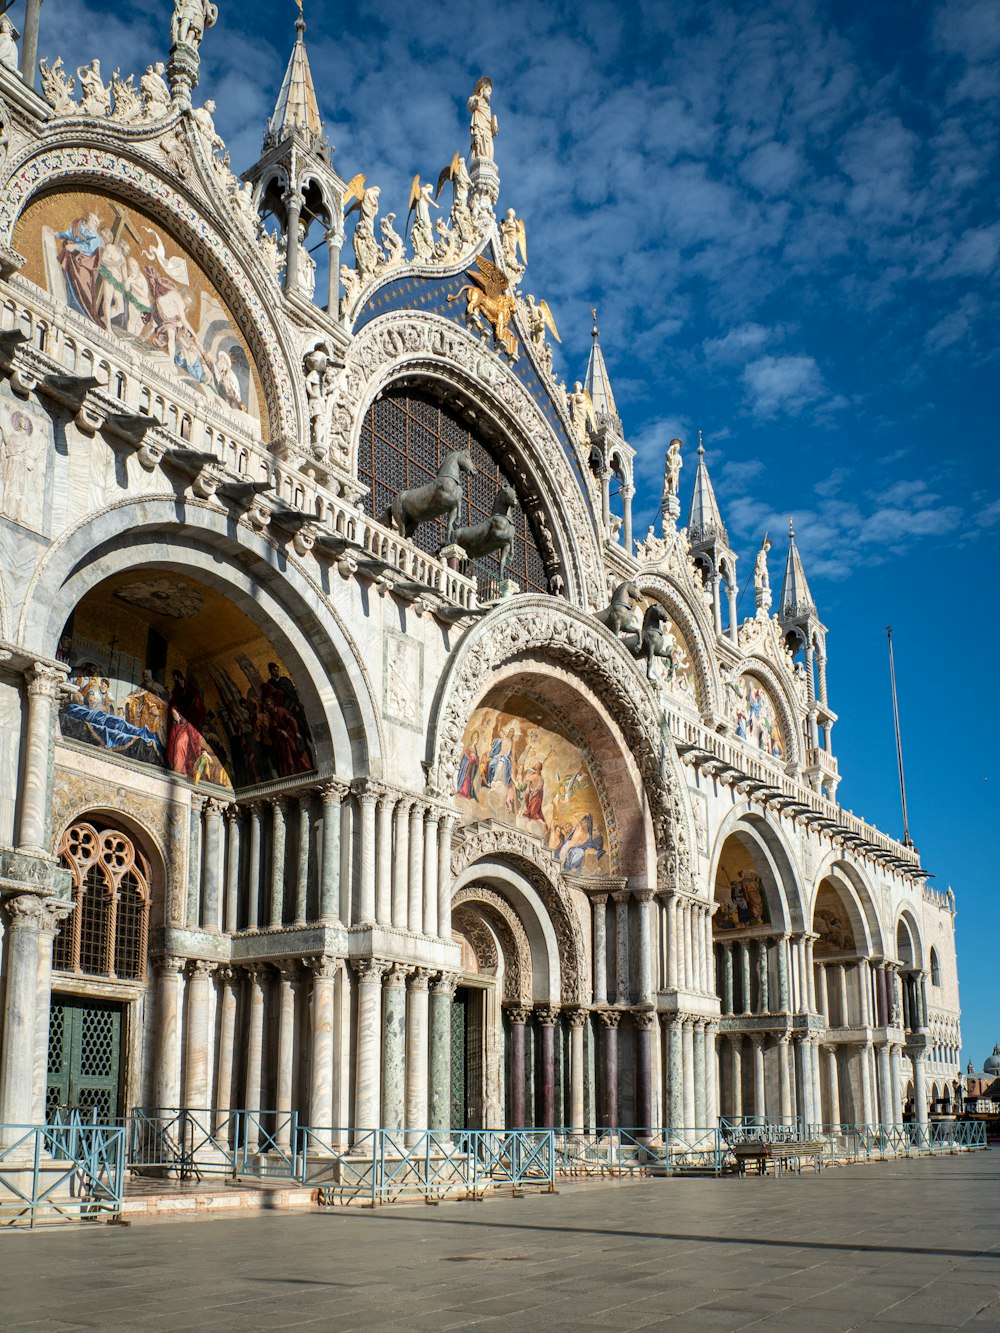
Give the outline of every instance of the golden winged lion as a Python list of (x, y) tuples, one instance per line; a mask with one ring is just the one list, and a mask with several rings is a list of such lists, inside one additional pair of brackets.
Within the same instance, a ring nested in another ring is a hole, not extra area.
[(516, 300), (508, 290), (508, 279), (498, 267), (482, 256), (476, 258), (477, 269), (466, 270), (471, 283), (463, 285), (459, 291), (446, 297), (449, 304), (466, 297), (465, 318), (483, 328), (483, 315), (492, 326), (495, 339), (512, 357), (516, 355), (517, 346), (516, 336), (508, 326), (516, 311)]

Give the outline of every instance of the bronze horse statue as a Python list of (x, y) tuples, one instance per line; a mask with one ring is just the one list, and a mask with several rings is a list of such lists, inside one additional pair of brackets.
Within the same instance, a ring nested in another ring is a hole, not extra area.
[(506, 566), (515, 533), (515, 524), (509, 513), (516, 504), (516, 493), (510, 485), (504, 484), (499, 488), (490, 517), (477, 524), (456, 528), (453, 533), (452, 541), (465, 550), (468, 557), (473, 559), (500, 552), (500, 579), (504, 579)]
[(603, 610), (595, 613), (595, 618), (610, 629), (615, 635), (626, 634), (641, 636), (641, 630), (634, 614), (634, 605), (640, 601), (641, 594), (635, 582), (627, 581), (618, 585), (613, 594), (610, 605)]
[(463, 493), (461, 477), (465, 474), (475, 475), (476, 467), (468, 450), (456, 450), (446, 456), (434, 480), (418, 487), (401, 491), (396, 495), (382, 520), (388, 526), (391, 520), (404, 538), (411, 538), (421, 523), (446, 515), (445, 545), (452, 544)]
[(645, 658), (647, 679), (654, 679), (654, 659), (659, 658), (668, 663), (667, 680), (671, 680), (674, 673), (674, 652), (676, 644), (669, 630), (664, 631), (663, 626), (669, 623), (669, 616), (662, 606), (654, 602), (647, 606), (644, 615), (641, 631), (628, 633), (626, 643), (636, 658)]

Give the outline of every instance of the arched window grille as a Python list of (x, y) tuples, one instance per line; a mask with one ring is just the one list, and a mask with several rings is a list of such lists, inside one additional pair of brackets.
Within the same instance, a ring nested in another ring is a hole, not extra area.
[[(514, 484), (512, 479), (484, 443), (457, 413), (417, 387), (390, 387), (370, 406), (361, 429), (358, 460), (359, 480), (369, 487), (368, 509), (373, 518), (382, 519), (398, 491), (415, 487), (433, 480), (446, 455), (458, 449), (469, 449), (477, 469), (476, 475), (463, 477), (465, 498), (459, 516), (459, 525), (474, 525), (490, 517), (500, 484)], [(504, 573), (519, 584), (522, 591), (548, 592), (548, 579), (533, 526), (523, 508), (525, 497), (515, 485), (519, 506), (514, 510), (515, 536)], [(430, 554), (436, 554), (444, 542), (444, 520), (421, 523), (412, 540)], [(472, 562), (482, 595), (489, 595), (499, 578), (499, 558), (494, 554)]]
[(932, 948), (930, 954), (930, 961), (931, 983), (933, 987), (941, 987), (941, 973), (939, 957), (936, 948)]
[(60, 844), (60, 861), (72, 873), (74, 910), (64, 923), (53, 948), (53, 967), (59, 971), (124, 980), (145, 980), (150, 900), (148, 865), (129, 837), (117, 828), (101, 829), (81, 821), (68, 828)]

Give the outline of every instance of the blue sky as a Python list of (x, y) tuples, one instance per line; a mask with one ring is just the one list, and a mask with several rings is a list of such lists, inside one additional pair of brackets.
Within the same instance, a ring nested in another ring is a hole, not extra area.
[[(629, 439), (639, 449), (640, 533), (657, 506), (664, 446), (675, 432), (688, 442), (685, 492), (689, 491), (699, 427), (744, 578), (765, 528), (776, 538), (771, 567), (779, 574), (790, 513), (829, 638), (829, 675), (844, 804), (897, 835), (901, 830), (883, 626), (894, 625), (912, 833), (937, 886), (956, 888), (965, 1053), (979, 1065), (1000, 1035), (994, 971), (998, 943), (994, 851), (1000, 781), (991, 719), (998, 692), (997, 560), (1000, 508), (997, 426), (1000, 89), (1000, 7), (991, 0), (879, 0), (580, 3), (323, 3), (306, 0), (310, 59), (338, 170), (347, 179), (359, 170), (382, 187), (381, 206), (403, 218), (412, 174), (433, 178), (468, 137), (464, 102), (480, 72), (493, 77), (502, 204), (526, 219), (530, 262), (524, 287), (549, 300), (563, 339), (555, 369), (569, 380), (583, 375), (589, 345), (590, 305), (598, 305), (604, 349)], [(217, 99), (216, 120), (239, 171), (255, 159), (293, 39), (294, 0), (221, 0), (219, 24), (206, 36), (201, 96)], [(168, 0), (45, 0), (40, 54), (138, 71), (167, 52)]]

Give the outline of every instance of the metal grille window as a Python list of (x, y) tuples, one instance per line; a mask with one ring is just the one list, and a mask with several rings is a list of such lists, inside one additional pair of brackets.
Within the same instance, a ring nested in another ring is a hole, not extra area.
[[(361, 430), (358, 467), (359, 479), (369, 487), (368, 506), (370, 515), (382, 520), (397, 492), (433, 481), (446, 455), (457, 449), (469, 449), (477, 469), (476, 475), (463, 478), (466, 498), (459, 516), (459, 525), (472, 525), (489, 518), (500, 485), (515, 484), (484, 443), (452, 410), (416, 388), (388, 389), (369, 409)], [(506, 568), (506, 576), (516, 581), (523, 591), (547, 592), (548, 580), (531, 522), (523, 507), (525, 498), (515, 485), (519, 505), (512, 515), (517, 526)], [(499, 578), (499, 556), (491, 555), (469, 563), (478, 581), (481, 596), (492, 596)], [(429, 554), (436, 554), (444, 542), (444, 519), (421, 523), (412, 540)]]
[(74, 910), (55, 941), (52, 966), (59, 971), (129, 980), (144, 980), (150, 900), (147, 866), (129, 838), (118, 829), (100, 829), (88, 823), (78, 823), (66, 831), (60, 846), (61, 861), (72, 872)]

